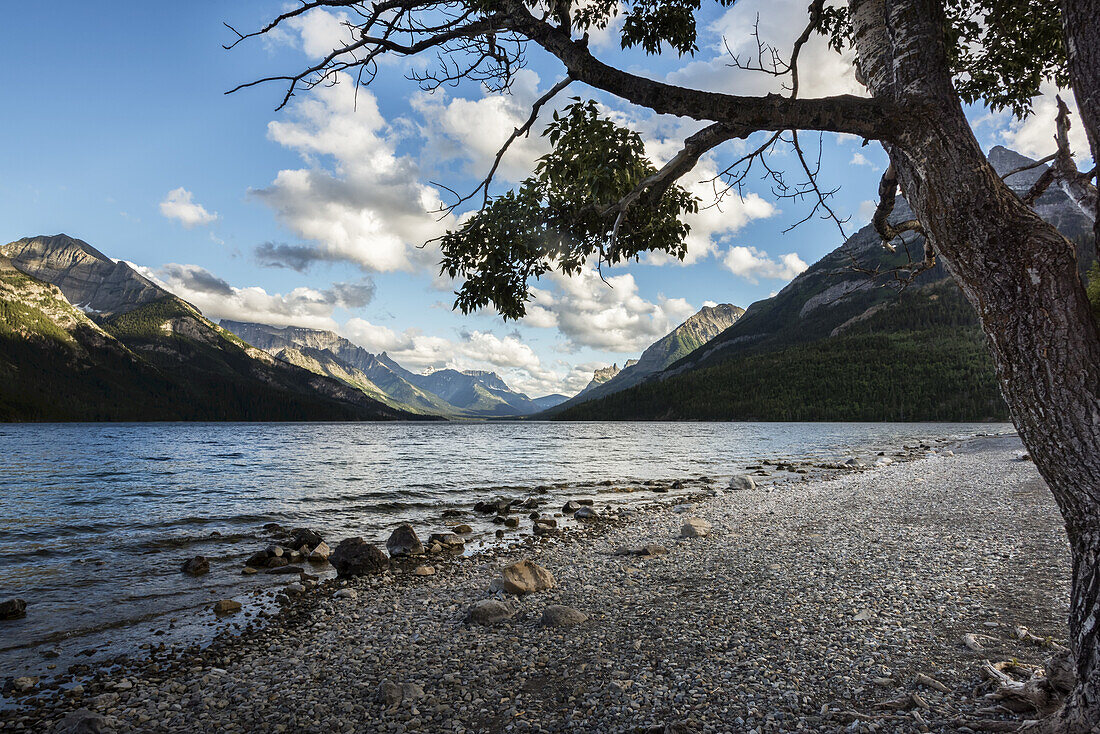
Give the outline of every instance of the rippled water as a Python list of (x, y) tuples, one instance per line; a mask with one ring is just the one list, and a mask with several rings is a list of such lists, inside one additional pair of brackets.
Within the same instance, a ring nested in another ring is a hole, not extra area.
[[(260, 526), (269, 522), (314, 528), (332, 540), (357, 534), (380, 541), (396, 523), (407, 520), (428, 532), (442, 528), (442, 513), (494, 495), (524, 496), (538, 485), (552, 485), (551, 497), (599, 496), (604, 479), (619, 483), (700, 476), (724, 477), (764, 458), (841, 457), (928, 439), (1012, 430), (1004, 425), (926, 424), (562, 423), (495, 423), (323, 424), (99, 424), (0, 425), (0, 601), (17, 595), (29, 602), (26, 619), (0, 623), (0, 669), (9, 675), (43, 671), (50, 650), (61, 655), (54, 663), (66, 663), (83, 650), (91, 660), (167, 633), (169, 638), (214, 623), (205, 609), (214, 600), (252, 588), (273, 586), (272, 577), (240, 577), (241, 560), (267, 543)], [(211, 559), (212, 573), (194, 580), (179, 573), (181, 561), (199, 553)], [(640, 495), (616, 495), (616, 501)]]

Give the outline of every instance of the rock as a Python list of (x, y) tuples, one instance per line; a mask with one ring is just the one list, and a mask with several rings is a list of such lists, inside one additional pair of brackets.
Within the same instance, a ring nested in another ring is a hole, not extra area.
[(453, 552), (461, 552), (465, 546), (465, 539), (454, 533), (434, 533), (430, 536), (429, 541), (434, 544), (438, 544), (445, 550)]
[(246, 566), (257, 568), (266, 567), (269, 557), (265, 550), (255, 553), (246, 560)]
[(508, 513), (511, 505), (513, 501), (503, 498), (498, 498), (487, 502), (479, 502), (474, 505), (474, 510), (481, 513), (490, 514), (496, 514), (503, 515)]
[(389, 560), (381, 550), (372, 544), (368, 543), (361, 537), (354, 537), (342, 540), (330, 557), (330, 562), (337, 571), (338, 576), (355, 576), (381, 573), (389, 568)]
[(543, 525), (550, 528), (557, 528), (557, 522), (554, 518), (548, 517), (540, 517), (535, 520), (534, 524), (537, 526), (539, 525)]
[(473, 532), (471, 526), (465, 524), (455, 525), (452, 529), (455, 533), (462, 534), (469, 534)]
[(585, 506), (578, 509), (574, 514), (574, 518), (579, 520), (590, 519), (594, 519), (599, 517), (599, 513), (591, 507)]
[(387, 680), (383, 680), (379, 687), (378, 697), (381, 702), (388, 706), (394, 706), (403, 702), (414, 702), (425, 697), (425, 693), (422, 687), (417, 684), (409, 682), (399, 685)]
[(258, 573), (258, 569), (254, 568), (250, 566), (245, 566), (242, 571), (242, 575), (253, 575)]
[(284, 593), (291, 595), (299, 595), (305, 592), (305, 585), (298, 583), (292, 583), (283, 588)]
[(26, 616), (26, 603), (23, 599), (17, 598), (13, 598), (0, 603), (0, 620), (12, 620), (21, 618)]
[(336, 591), (333, 596), (338, 599), (357, 599), (357, 594), (356, 590), (344, 588)]
[(108, 734), (111, 730), (106, 719), (103, 715), (81, 708), (69, 713), (55, 725), (51, 734)]
[(585, 623), (588, 619), (587, 615), (572, 607), (561, 605), (549, 605), (544, 610), (540, 622), (541, 626), (556, 627), (570, 626)]
[(870, 620), (872, 616), (871, 610), (864, 609), (859, 612), (852, 617), (852, 620), (857, 622), (866, 621)]
[(299, 551), (295, 550), (290, 550), (282, 557), (290, 563), (297, 563), (303, 560), (304, 554)]
[(621, 556), (629, 556), (650, 557), (667, 554), (668, 550), (663, 546), (655, 544), (647, 544), (647, 545), (635, 548), (625, 546), (621, 547), (615, 551), (614, 555)]
[(209, 573), (210, 567), (208, 560), (203, 556), (199, 555), (188, 560), (182, 565), (182, 572), (186, 574), (195, 576)]
[(304, 572), (304, 568), (299, 566), (289, 565), (284, 565), (279, 567), (267, 569), (264, 574), (273, 575), (279, 575), (300, 574)]
[(262, 526), (262, 529), (268, 532), (275, 533), (285, 533), (286, 531), (280, 524), (272, 522), (273, 523), (268, 523)]
[(478, 602), (468, 609), (464, 618), (464, 622), (486, 625), (492, 625), (511, 618), (515, 612), (512, 606), (503, 602), (493, 599), (487, 599)]
[(464, 514), (459, 510), (450, 509), (443, 511), (442, 516), (443, 518), (458, 517)]
[(412, 555), (421, 555), (425, 554), (425, 548), (417, 536), (413, 527), (406, 523), (398, 526), (393, 532), (386, 543), (386, 547), (391, 557), (398, 557)]
[(242, 606), (240, 602), (233, 600), (220, 600), (214, 604), (213, 611), (217, 614), (228, 614), (237, 612), (241, 610)]
[(417, 576), (429, 576), (435, 574), (435, 570), (433, 566), (427, 565), (420, 565), (415, 568), (412, 573)]
[(529, 560), (523, 560), (505, 567), (501, 575), (501, 588), (511, 594), (523, 594), (539, 592), (554, 588), (555, 584), (553, 575), (546, 569)]
[(303, 546), (310, 548), (314, 548), (323, 542), (321, 534), (313, 530), (305, 528), (295, 528), (290, 531), (291, 535), (291, 539), (288, 545), (293, 548), (297, 549)]
[(755, 481), (751, 476), (742, 474), (743, 475), (734, 475), (729, 482), (729, 489), (734, 490), (752, 490), (756, 489), (756, 485)]
[(581, 508), (581, 504), (575, 501), (571, 500), (566, 502), (562, 509), (563, 514), (571, 515)]
[(281, 557), (284, 553), (284, 549), (278, 545), (273, 544), (268, 546), (265, 550), (268, 557)]
[(948, 457), (954, 457), (954, 453), (953, 451), (948, 449), (945, 449), (940, 452), (941, 456)]
[(510, 528), (514, 528), (518, 527), (520, 523), (520, 518), (512, 516), (504, 518), (504, 523), (506, 527)]
[(894, 463), (894, 459), (885, 456), (879, 458), (875, 461), (875, 465), (880, 466), (885, 466)]
[(675, 480), (670, 483), (670, 488), (674, 490), (678, 490), (683, 489), (684, 485), (683, 480)]
[(331, 554), (331, 548), (323, 541), (318, 543), (308, 555), (308, 560), (312, 563), (323, 563), (327, 562)]
[(264, 563), (264, 566), (269, 569), (275, 569), (288, 566), (289, 562), (286, 557), (281, 556), (272, 556), (267, 558)]
[(700, 538), (708, 536), (712, 527), (711, 522), (698, 518), (686, 518), (680, 530), (680, 537), (685, 538)]
[(533, 532), (535, 536), (553, 535), (557, 535), (561, 533), (561, 530), (556, 527), (556, 525), (551, 525), (540, 520), (533, 525)]
[(24, 693), (36, 687), (39, 682), (39, 678), (35, 677), (24, 676), (20, 677), (17, 677), (12, 680), (12, 689), (17, 693)]

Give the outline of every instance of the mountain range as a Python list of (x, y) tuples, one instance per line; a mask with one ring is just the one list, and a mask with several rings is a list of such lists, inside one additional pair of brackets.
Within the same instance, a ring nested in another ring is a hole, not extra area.
[[(920, 259), (924, 240), (910, 234), (894, 253), (885, 249), (873, 228), (868, 225), (790, 282), (775, 296), (752, 304), (737, 321), (712, 340), (627, 389), (563, 407), (554, 417), (581, 420), (603, 419), (826, 420), (1003, 420), (1008, 419), (984, 337), (972, 308), (952, 280), (942, 262), (915, 277), (908, 286), (900, 289), (894, 271), (904, 278), (909, 264), (906, 249)], [(1051, 188), (1036, 201), (1035, 210), (1077, 244), (1082, 274), (1095, 259), (1091, 220), (1060, 190)], [(989, 152), (992, 166), (1003, 175), (1036, 162), (998, 145)], [(1006, 178), (1012, 189), (1024, 193), (1043, 174), (1043, 165)], [(908, 205), (900, 198), (893, 214), (895, 221), (912, 218)], [(872, 278), (867, 271), (880, 271), (885, 277)]]
[(156, 285), (125, 263), (112, 260), (85, 242), (63, 235), (24, 238), (0, 248), (0, 420), (380, 420), (418, 417), (373, 399), (344, 383), (277, 359), (207, 320), (195, 307)]

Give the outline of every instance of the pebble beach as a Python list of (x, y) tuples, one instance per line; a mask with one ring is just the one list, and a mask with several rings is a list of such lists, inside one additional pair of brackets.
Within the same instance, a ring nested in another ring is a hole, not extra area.
[[(0, 715), (0, 731), (235, 732), (627, 732), (968, 731), (967, 720), (989, 714), (981, 662), (1012, 659), (1039, 665), (1064, 638), (1069, 588), (1068, 551), (1060, 516), (1044, 483), (1014, 437), (980, 438), (903, 456), (893, 463), (748, 490), (722, 489), (600, 514), (562, 536), (532, 537), (499, 551), (430, 561), (396, 565), (390, 573), (324, 581), (283, 600), (282, 610), (200, 649), (166, 653), (88, 674), (75, 685), (33, 690)], [(498, 582), (503, 568), (526, 560), (553, 576), (548, 588), (517, 596)], [(483, 622), (470, 610), (489, 601), (498, 612)], [(889, 704), (908, 695), (910, 705)]]

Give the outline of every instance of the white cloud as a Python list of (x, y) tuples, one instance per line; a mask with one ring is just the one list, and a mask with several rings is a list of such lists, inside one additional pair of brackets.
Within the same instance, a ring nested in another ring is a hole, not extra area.
[(850, 165), (867, 166), (872, 168), (874, 164), (860, 152), (855, 152), (850, 161)]
[[(1071, 91), (1057, 89), (1053, 84), (1045, 83), (1040, 87), (1041, 95), (1033, 99), (1033, 114), (1022, 120), (1005, 115), (992, 118), (1002, 117), (1007, 118), (1006, 129), (999, 131), (999, 136), (1004, 145), (1024, 155), (1039, 158), (1054, 152), (1056, 147), (1053, 139), (1056, 128), (1055, 122), (1057, 111), (1056, 95), (1060, 94), (1069, 109), (1071, 125), (1070, 132), (1070, 146), (1079, 162), (1091, 158), (1087, 137), (1079, 116), (1076, 101)], [(984, 122), (991, 118), (982, 118)]]
[(189, 229), (196, 226), (209, 224), (218, 219), (217, 213), (212, 213), (193, 200), (193, 194), (182, 186), (169, 192), (159, 205), (160, 212), (164, 217), (179, 221), (185, 228)]
[[(749, 95), (773, 93), (790, 94), (783, 85), (789, 83), (789, 78), (735, 68), (730, 50), (743, 62), (757, 63), (757, 40), (753, 36), (753, 28), (759, 16), (759, 38), (775, 47), (785, 58), (789, 57), (793, 42), (805, 25), (807, 18), (805, 0), (744, 0), (733, 5), (701, 34), (701, 47), (705, 50), (705, 39), (711, 39), (712, 58), (693, 61), (667, 76), (668, 82), (699, 89)], [(849, 49), (842, 55), (829, 48), (825, 37), (815, 34), (802, 49), (799, 63), (800, 97), (817, 97), (840, 94), (867, 95), (866, 90), (855, 80), (854, 53)]]
[[(498, 151), (514, 130), (522, 126), (530, 115), (531, 106), (540, 95), (539, 75), (527, 69), (517, 72), (510, 94), (489, 94), (478, 99), (450, 98), (443, 92), (423, 93), (413, 99), (413, 106), (423, 117), (422, 131), (426, 143), (420, 159), (441, 162), (456, 160), (464, 162), (464, 172), (480, 181), (488, 172)], [(541, 133), (545, 122), (536, 121), (528, 135), (517, 139), (511, 144), (496, 173), (495, 181), (518, 182), (532, 173), (536, 159), (548, 152), (549, 147)], [(552, 104), (543, 108), (543, 116), (549, 115), (553, 110)]]
[(870, 222), (877, 208), (877, 201), (865, 200), (860, 203), (858, 211), (858, 222)]
[(338, 85), (317, 88), (294, 106), (290, 120), (269, 123), (269, 136), (277, 143), (299, 152), (310, 167), (280, 171), (272, 185), (254, 193), (275, 210), (279, 219), (297, 235), (315, 244), (310, 248), (296, 247), (299, 270), (313, 260), (347, 260), (375, 272), (406, 270), (437, 263), (437, 247), (419, 247), (453, 225), (453, 218), (431, 213), (441, 206), (437, 190), (420, 182), (420, 170), (415, 158), (395, 153), (399, 137), (384, 118), (372, 93), (359, 88), (356, 100), (354, 81), (342, 74)]
[(556, 328), (567, 338), (567, 349), (587, 347), (634, 356), (654, 341), (666, 334), (695, 312), (695, 308), (684, 299), (659, 297), (656, 303), (645, 300), (638, 294), (638, 286), (631, 274), (608, 276), (605, 283), (595, 270), (586, 270), (571, 278), (554, 272), (543, 279), (551, 288), (532, 287), (533, 298), (524, 321), (526, 325), (545, 328)]
[(293, 325), (321, 329), (336, 329), (337, 323), (332, 316), (335, 308), (359, 308), (370, 302), (374, 293), (374, 285), (369, 280), (358, 283), (335, 283), (323, 290), (299, 286), (285, 294), (270, 293), (258, 286), (238, 288), (199, 266), (186, 264), (167, 264), (156, 269), (132, 265), (136, 270), (176, 295), (194, 305), (208, 318), (215, 321), (223, 318), (264, 323), (279, 326)]
[(722, 264), (733, 273), (755, 283), (760, 278), (790, 280), (807, 269), (808, 265), (794, 252), (783, 254), (776, 260), (769, 257), (767, 253), (750, 246), (734, 246), (728, 250), (722, 260)]

